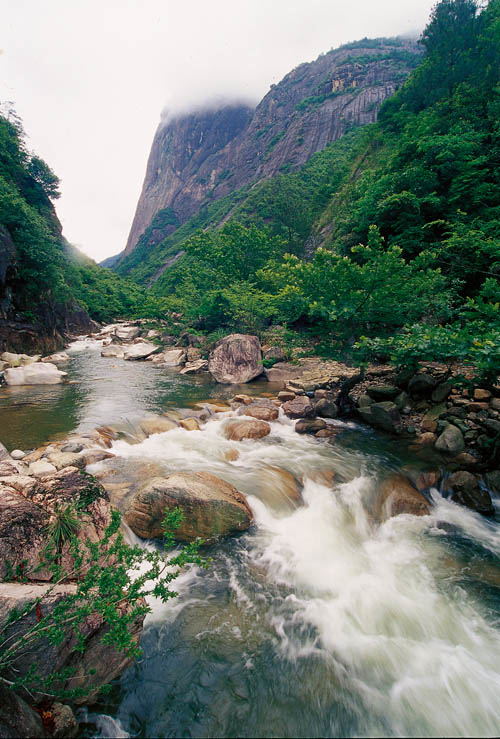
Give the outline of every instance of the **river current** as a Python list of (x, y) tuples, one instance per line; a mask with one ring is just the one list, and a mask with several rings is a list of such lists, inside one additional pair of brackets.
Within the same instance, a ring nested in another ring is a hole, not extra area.
[[(210, 548), (211, 565), (205, 570), (192, 569), (175, 582), (179, 597), (165, 605), (152, 601), (142, 640), (143, 656), (115, 683), (110, 694), (81, 714), (81, 735), (91, 737), (222, 737), (497, 736), (500, 729), (500, 530), (497, 520), (488, 520), (443, 498), (437, 489), (430, 491), (435, 504), (429, 517), (398, 516), (376, 526), (365, 508), (381, 475), (413, 462), (409, 451), (351, 424), (332, 444), (294, 433), (292, 422), (283, 417), (272, 423), (271, 435), (258, 441), (230, 442), (221, 435), (225, 413), (212, 417), (200, 432), (179, 429), (152, 436), (136, 445), (115, 441), (113, 448), (123, 467), (153, 464), (159, 470), (205, 470), (224, 478), (247, 495), (256, 523), (249, 531)], [(26, 448), (78, 428), (85, 431), (101, 423), (133, 422), (147, 412), (187, 406), (202, 400), (229, 398), (241, 388), (223, 388), (201, 377), (187, 378), (145, 363), (101, 358), (97, 342), (77, 342), (72, 348), (67, 370), (72, 384), (41, 388), (2, 388), (0, 395), (1, 440), (10, 448)], [(303, 485), (303, 506), (292, 505), (274, 469), (290, 471)], [(269, 384), (255, 383), (243, 388), (252, 395), (270, 391)], [(237, 446), (241, 454), (236, 461), (226, 461), (225, 452)]]

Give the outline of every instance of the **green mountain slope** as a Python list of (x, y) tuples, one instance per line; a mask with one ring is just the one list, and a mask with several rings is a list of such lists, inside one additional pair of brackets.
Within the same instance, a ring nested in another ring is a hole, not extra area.
[(45, 163), (26, 149), (22, 127), (18, 118), (11, 113), (0, 117), (0, 346), (27, 350), (46, 349), (59, 345), (65, 331), (85, 331), (92, 327), (90, 319), (109, 320), (117, 317), (156, 312), (156, 303), (140, 287), (97, 265), (68, 244), (62, 235), (61, 228), (52, 201), (58, 197), (59, 180)]
[(483, 10), (473, 0), (443, 0), (436, 7), (422, 39), (426, 56), (401, 89), (383, 105), (378, 123), (354, 130), (316, 155), (298, 172), (282, 175), (234, 193), (204, 209), (149, 253), (138, 251), (134, 265), (129, 260), (128, 273), (141, 282), (152, 284), (152, 292), (165, 297), (170, 308), (183, 314), (186, 323), (204, 331), (233, 328), (264, 331), (276, 324), (306, 334), (325, 351), (337, 352), (357, 342), (367, 351), (408, 357), (418, 354), (432, 358), (472, 357), (491, 368), (499, 361), (500, 248), (499, 209), (499, 99), (500, 41), (499, 0), (491, 0)]

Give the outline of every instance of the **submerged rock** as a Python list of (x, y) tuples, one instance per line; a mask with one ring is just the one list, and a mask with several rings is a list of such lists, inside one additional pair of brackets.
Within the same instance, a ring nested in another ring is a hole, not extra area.
[(209, 357), (208, 370), (217, 382), (225, 384), (237, 384), (246, 383), (262, 374), (263, 370), (260, 342), (256, 336), (240, 334), (232, 334), (219, 341)]
[(211, 541), (247, 529), (253, 520), (251, 511), (244, 497), (236, 488), (212, 474), (204, 472), (193, 473), (177, 472), (166, 477), (153, 479), (140, 491), (134, 497), (130, 507), (125, 515), (126, 522), (135, 534), (143, 538), (157, 538), (163, 535), (162, 521), (167, 511), (177, 507), (181, 508), (184, 518), (176, 532), (176, 538), (181, 541), (193, 541), (198, 537)]

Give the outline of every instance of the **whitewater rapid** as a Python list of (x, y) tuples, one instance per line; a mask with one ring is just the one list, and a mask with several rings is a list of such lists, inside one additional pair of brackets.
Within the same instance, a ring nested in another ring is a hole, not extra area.
[[(177, 469), (207, 470), (229, 481), (247, 495), (257, 523), (251, 532), (211, 549), (212, 565), (207, 571), (194, 570), (181, 577), (178, 600), (165, 606), (156, 603), (146, 621), (143, 659), (124, 676), (114, 718), (100, 715), (97, 735), (183, 736), (497, 736), (500, 728), (500, 633), (495, 599), (498, 595), (500, 540), (499, 525), (442, 498), (437, 490), (432, 491), (435, 505), (429, 517), (402, 515), (377, 525), (370, 517), (366, 505), (384, 468), (384, 460), (296, 434), (291, 423), (281, 416), (273, 425), (269, 438), (235, 444), (222, 436), (226, 413), (211, 419), (199, 433), (179, 429), (152, 436), (137, 445), (116, 441), (112, 450), (126, 462), (153, 461), (167, 472)], [(279, 479), (262, 473), (277, 468), (285, 469), (303, 482), (303, 506), (288, 504)], [(334, 487), (322, 483), (317, 473), (328, 469), (336, 475)], [(237, 447), (241, 456), (228, 463), (226, 452)]]

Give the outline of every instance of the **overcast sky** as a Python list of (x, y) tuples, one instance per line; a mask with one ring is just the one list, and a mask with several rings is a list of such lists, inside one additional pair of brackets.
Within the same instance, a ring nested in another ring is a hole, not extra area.
[(256, 102), (293, 67), (345, 42), (362, 38), (419, 32), (425, 24), (434, 0), (0, 0), (0, 101), (12, 100), (29, 136), (29, 146), (50, 164), (62, 181), (62, 196), (56, 206), (67, 238), (98, 261), (124, 248), (143, 180), (149, 148), (163, 108), (185, 110), (218, 94)]

